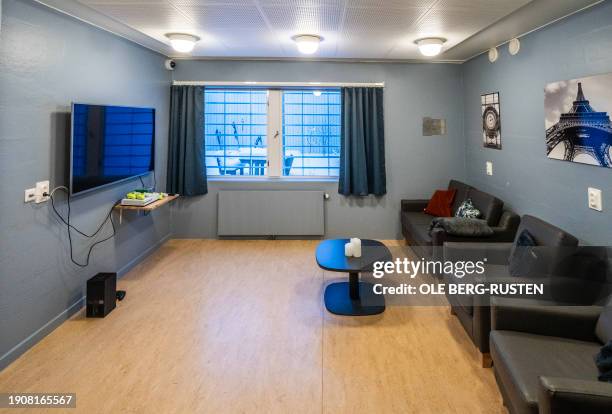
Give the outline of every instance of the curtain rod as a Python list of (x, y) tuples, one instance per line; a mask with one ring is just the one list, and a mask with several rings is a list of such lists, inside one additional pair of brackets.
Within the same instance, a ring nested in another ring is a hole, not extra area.
[(374, 83), (354, 83), (332, 82), (267, 82), (245, 81), (241, 82), (229, 81), (173, 81), (173, 85), (179, 86), (184, 85), (207, 86), (248, 86), (271, 87), (309, 87), (313, 88), (320, 87), (377, 87), (384, 88), (384, 82)]

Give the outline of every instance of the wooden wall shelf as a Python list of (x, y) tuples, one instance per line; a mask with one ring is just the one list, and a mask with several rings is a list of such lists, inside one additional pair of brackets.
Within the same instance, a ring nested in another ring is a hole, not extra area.
[(114, 207), (114, 209), (118, 210), (120, 215), (119, 218), (120, 225), (122, 221), (122, 214), (124, 210), (128, 210), (132, 211), (143, 212), (147, 214), (154, 210), (163, 206), (179, 198), (181, 195), (176, 194), (174, 195), (169, 195), (162, 199), (156, 201), (145, 206), (141, 206), (121, 205), (119, 204)]

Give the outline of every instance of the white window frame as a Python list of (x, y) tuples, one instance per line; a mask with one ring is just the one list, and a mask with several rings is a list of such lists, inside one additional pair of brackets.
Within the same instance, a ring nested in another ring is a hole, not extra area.
[(278, 89), (268, 89), (268, 135), (267, 139), (268, 145), (268, 173), (267, 177), (272, 178), (282, 178), (283, 152), (283, 139), (282, 116), (282, 91)]

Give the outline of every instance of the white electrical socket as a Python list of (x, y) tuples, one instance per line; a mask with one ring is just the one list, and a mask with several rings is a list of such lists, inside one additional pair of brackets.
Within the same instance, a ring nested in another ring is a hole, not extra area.
[(36, 195), (36, 188), (25, 189), (25, 195), (24, 202), (26, 203), (30, 202), (35, 201)]
[(493, 165), (492, 161), (486, 161), (486, 174), (490, 176), (494, 175), (493, 174)]
[(48, 194), (49, 192), (49, 181), (48, 180), (46, 181), (37, 182), (36, 184), (35, 193), (35, 203), (39, 204), (40, 203), (48, 201), (50, 197), (48, 195), (46, 196), (42, 195), (44, 194)]
[(588, 190), (588, 204), (589, 208), (598, 211), (602, 211), (602, 191), (599, 189), (589, 187)]

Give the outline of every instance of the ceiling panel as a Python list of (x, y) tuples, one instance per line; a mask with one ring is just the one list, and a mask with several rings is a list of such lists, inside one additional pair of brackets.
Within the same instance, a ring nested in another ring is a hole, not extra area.
[(346, 19), (344, 25), (344, 30), (355, 33), (367, 33), (373, 31), (395, 33), (400, 32), (405, 33), (417, 20), (428, 9), (424, 8), (392, 9), (366, 8), (358, 8), (348, 7), (346, 14)]
[(251, 0), (256, 4), (263, 6), (279, 6), (292, 8), (295, 7), (329, 7), (327, 6), (336, 7), (343, 7), (345, 2), (344, 0), (294, 0), (290, 1), (284, 0)]
[(368, 36), (362, 36), (358, 39), (348, 36), (344, 36), (338, 43), (338, 50), (334, 57), (353, 56), (357, 56), (363, 53), (364, 50), (368, 50), (368, 59), (385, 59), (390, 51), (393, 49), (397, 41), (395, 38), (388, 36), (388, 32), (369, 32)]
[(440, 0), (351, 0), (347, 2), (347, 6), (357, 8), (368, 8), (391, 9), (416, 8), (428, 8)]
[(108, 1), (104, 3), (90, 3), (89, 5), (98, 11), (136, 29), (148, 28), (153, 29), (162, 29), (172, 27), (182, 28), (193, 27), (192, 21), (175, 7), (166, 2), (155, 3), (127, 1), (121, 2), (116, 1), (112, 2)]
[(219, 5), (195, 6), (175, 5), (178, 10), (182, 12), (197, 24), (203, 31), (216, 31), (229, 32), (235, 29), (247, 29), (253, 31), (261, 30), (266, 32), (267, 28), (266, 23), (258, 8), (252, 5), (217, 4)]
[(271, 30), (284, 32), (288, 31), (295, 34), (302, 33), (308, 33), (319, 34), (324, 31), (337, 31), (340, 25), (343, 13), (343, 8), (333, 5), (325, 5), (327, 6), (313, 7), (295, 6), (291, 7), (283, 6), (262, 6), (262, 11), (271, 26)]
[(463, 8), (472, 10), (472, 12), (476, 11), (476, 13), (488, 13), (494, 10), (509, 13), (532, 1), (530, 0), (456, 0), (441, 0), (436, 2), (435, 7), (439, 9), (456, 8)]
[[(423, 59), (414, 43), (417, 38), (431, 36), (446, 37), (445, 51), (453, 49), (512, 13), (533, 2), (532, 0), (279, 0), (79, 0), (63, 0), (96, 12), (167, 45), (166, 32), (184, 31), (203, 37), (192, 55), (208, 57), (301, 57), (291, 37), (297, 34), (319, 34), (325, 39), (315, 57), (363, 59)], [(439, 58), (445, 60), (444, 52)]]

